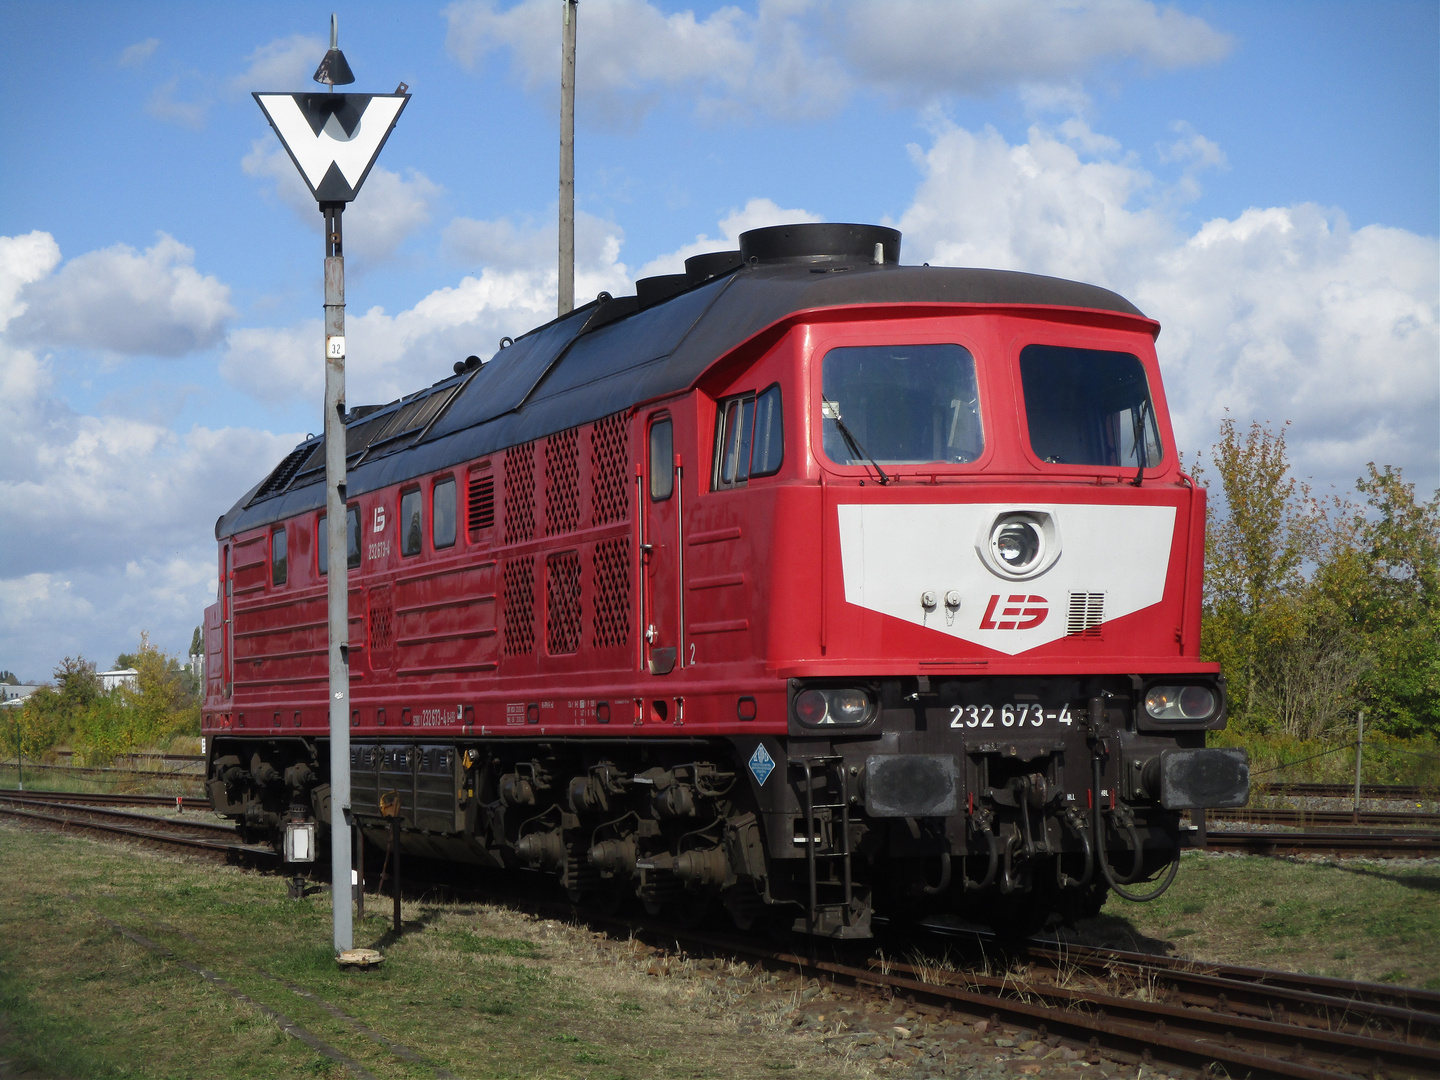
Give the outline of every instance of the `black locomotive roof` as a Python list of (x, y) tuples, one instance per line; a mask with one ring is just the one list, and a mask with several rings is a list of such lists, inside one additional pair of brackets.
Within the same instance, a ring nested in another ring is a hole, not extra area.
[[(640, 402), (687, 390), (714, 362), (761, 331), (794, 313), (845, 305), (967, 303), (1087, 308), (1139, 316), (1141, 312), (1117, 293), (1074, 281), (1008, 271), (790, 260), (744, 266), (639, 311), (634, 297), (599, 300), (526, 334), (484, 364), (377, 410), (354, 410), (347, 425), (347, 494), (351, 497), (607, 416)], [(324, 507), (324, 438), (313, 438), (298, 446), (276, 469), (216, 522), (216, 539)]]

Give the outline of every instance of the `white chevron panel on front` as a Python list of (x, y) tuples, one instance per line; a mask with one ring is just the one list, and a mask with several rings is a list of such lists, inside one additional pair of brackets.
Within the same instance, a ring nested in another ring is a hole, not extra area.
[[(1095, 594), (1103, 594), (1103, 620), (1109, 621), (1156, 604), (1162, 599), (1173, 539), (1176, 509), (1168, 506), (994, 503), (990, 504), (842, 504), (837, 506), (846, 602), (1014, 656), (1066, 636), (1070, 594), (1086, 594), (1083, 602), (1095, 611)], [(1047, 570), (1020, 582), (991, 569), (981, 555), (997, 517), (1018, 512), (1049, 515), (1058, 535), (1060, 553)]]

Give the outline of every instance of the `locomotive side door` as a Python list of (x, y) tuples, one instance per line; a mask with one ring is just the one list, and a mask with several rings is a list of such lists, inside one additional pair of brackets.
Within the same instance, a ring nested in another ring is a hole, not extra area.
[(674, 425), (668, 413), (659, 410), (647, 416), (646, 431), (645, 481), (641, 492), (642, 538), (642, 560), (644, 571), (643, 652), (647, 671), (653, 675), (666, 675), (676, 667), (680, 644), (679, 563), (680, 512), (674, 449)]

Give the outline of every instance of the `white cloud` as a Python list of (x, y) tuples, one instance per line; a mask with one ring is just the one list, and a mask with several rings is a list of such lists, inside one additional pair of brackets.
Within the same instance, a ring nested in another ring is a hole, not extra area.
[[(347, 315), (347, 399), (354, 404), (386, 402), (414, 390), (421, 382), (448, 374), (453, 364), (471, 354), (489, 358), (502, 336), (516, 336), (555, 317), (558, 279), (555, 226), (518, 225), (506, 219), (483, 221), (459, 218), (445, 229), (445, 246), (453, 258), (482, 268), (454, 285), (434, 291), (411, 308), (392, 315), (380, 307)], [(320, 397), (324, 373), (317, 359), (321, 338), (321, 322), (311, 320), (296, 326), (237, 329), (230, 334), (221, 364), (222, 374), (232, 386), (268, 404)], [(619, 257), (624, 235), (616, 225), (580, 211), (577, 215), (576, 294), (581, 304), (604, 289), (616, 295), (630, 291), (631, 274)]]
[[(409, 236), (430, 222), (434, 204), (445, 190), (416, 169), (405, 170), (405, 176), (376, 165), (370, 172), (358, 198), (347, 206), (343, 219), (345, 253), (362, 268), (390, 259)], [(275, 195), (295, 212), (302, 222), (318, 235), (324, 227), (316, 202), (295, 166), (274, 138), (253, 141), (250, 153), (242, 160), (242, 169), (248, 175), (272, 182)]]
[[(992, 267), (1051, 274), (1104, 285), (1126, 296), (1165, 327), (1157, 344), (1178, 439), (1187, 452), (1210, 446), (1226, 408), (1241, 419), (1292, 420), (1290, 447), (1297, 472), (1346, 489), (1371, 461), (1400, 465), (1425, 489), (1437, 485), (1440, 397), (1435, 368), (1440, 349), (1440, 252), (1435, 239), (1375, 225), (1352, 231), (1341, 214), (1309, 205), (1250, 209), (1231, 220), (1217, 218), (1189, 234), (1171, 207), (1181, 200), (1131, 159), (1077, 131), (1068, 137), (1034, 126), (1026, 142), (1012, 146), (996, 132), (939, 127), (928, 150), (913, 150), (922, 175), (914, 201), (898, 222), (905, 235), (905, 261)], [(1220, 149), (1184, 128), (1201, 161), (1214, 165)]]
[[(66, 653), (86, 650), (99, 659), (134, 645), (140, 628), (183, 630), (182, 650), (206, 600), (200, 568), (213, 566), (212, 522), (291, 447), (296, 439), (248, 429), (193, 428), (181, 433), (160, 422), (78, 413), (56, 397), (49, 359), (19, 341), (19, 331), (47, 346), (67, 344), (169, 355), (218, 336), (229, 310), (222, 287), (189, 268), (190, 251), (166, 236), (143, 256), (121, 246), (83, 255), (53, 273), (61, 254), (49, 233), (0, 238), (0, 507), (0, 654), (9, 668), (43, 675)], [(88, 300), (124, 325), (108, 328), (83, 306)], [(125, 568), (130, 564), (151, 570), (138, 576)]]
[(1199, 18), (1143, 0), (973, 0), (959, 5), (950, 0), (857, 0), (838, 9), (836, 32), (847, 60), (865, 83), (886, 87), (911, 100), (950, 94), (980, 94), (1008, 85), (1066, 83), (1105, 62), (1132, 60), (1163, 69), (1210, 63), (1227, 55), (1230, 40)]
[(36, 230), (26, 235), (14, 237), (0, 237), (0, 331), (4, 330), (11, 319), (22, 314), (28, 305), (19, 298), (23, 287), (47, 276), (61, 260), (60, 248), (50, 234)]
[[(645, 0), (594, 0), (582, 9), (577, 74), (581, 108), (603, 124), (629, 121), (675, 96), (691, 101), (701, 117), (812, 117), (833, 114), (857, 89), (877, 89), (909, 102), (988, 93), (1003, 87), (1025, 88), (1032, 103), (1085, 100), (1076, 80), (1103, 64), (1134, 61), (1145, 67), (1170, 68), (1214, 62), (1229, 52), (1230, 40), (1199, 18), (1144, 0), (984, 0), (855, 0), (835, 7), (810, 0), (762, 0), (754, 14), (729, 5), (700, 20), (690, 11), (667, 13)], [(494, 53), (509, 52), (515, 72), (528, 90), (555, 93), (559, 10), (547, 0), (529, 0), (502, 10), (495, 0), (461, 0), (446, 9), (449, 53), (466, 68), (479, 67)]]
[[(850, 86), (839, 62), (809, 41), (809, 22), (792, 17), (808, 4), (762, 3), (756, 15), (728, 6), (701, 20), (689, 11), (667, 14), (645, 0), (597, 0), (581, 10), (576, 75), (580, 108), (597, 121), (612, 124), (634, 119), (667, 98), (677, 95), (693, 101), (700, 114), (755, 113), (786, 117), (823, 116), (842, 104)], [(449, 53), (468, 69), (482, 65), (491, 53), (508, 51), (526, 89), (554, 92), (559, 9), (545, 0), (528, 0), (502, 11), (493, 0), (463, 0), (447, 8)]]
[(228, 287), (212, 276), (200, 274), (193, 266), (194, 250), (161, 232), (155, 244), (142, 253), (123, 244), (85, 254), (69, 261), (57, 273), (31, 280), (20, 296), (28, 308), (15, 319), (10, 331), (21, 343), (48, 346), (77, 346), (123, 354), (174, 357), (211, 346), (221, 339), (226, 321), (234, 315)]
[(121, 53), (116, 64), (121, 67), (142, 67), (154, 54), (160, 44), (159, 39), (152, 37), (126, 47)]
[(193, 77), (183, 78), (178, 75), (157, 86), (152, 92), (146, 103), (146, 111), (157, 119), (195, 130), (203, 129), (207, 120), (211, 101), (209, 96), (197, 90), (189, 97), (182, 95), (182, 83), (189, 84), (195, 81)]
[(241, 95), (253, 92), (277, 92), (313, 89), (312, 77), (329, 44), (318, 36), (296, 34), (274, 40), (252, 51), (246, 59), (249, 67), (229, 81), (230, 93)]

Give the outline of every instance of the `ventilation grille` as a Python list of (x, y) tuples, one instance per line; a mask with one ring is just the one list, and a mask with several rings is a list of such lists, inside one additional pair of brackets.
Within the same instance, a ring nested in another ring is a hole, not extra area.
[(629, 487), (626, 465), (628, 456), (628, 428), (623, 414), (617, 414), (594, 423), (590, 435), (590, 456), (592, 499), (592, 525), (602, 525), (627, 519), (629, 511), (628, 495)]
[(573, 531), (579, 526), (578, 430), (573, 428), (553, 435), (546, 440), (545, 461), (546, 507), (546, 535), (551, 536)]
[(251, 504), (286, 489), (294, 478), (307, 463), (312, 454), (323, 456), (323, 441), (316, 443), (308, 443), (293, 450), (269, 476), (251, 500)]
[(591, 645), (595, 648), (605, 648), (626, 644), (630, 633), (630, 562), (627, 551), (627, 542), (623, 537), (599, 541), (593, 551), (593, 573), (595, 610)]
[(534, 558), (530, 557), (506, 561), (503, 576), (504, 651), (506, 655), (520, 655), (532, 652), (534, 647)]
[(1067, 636), (1097, 638), (1101, 636), (1101, 628), (1104, 618), (1104, 592), (1070, 592), (1067, 622)]
[(474, 533), (493, 526), (495, 518), (494, 495), (494, 475), (488, 472), (481, 474), (472, 474), (469, 480), (467, 525), (469, 532)]
[(549, 556), (546, 560), (546, 650), (553, 655), (578, 653), (581, 637), (581, 565), (578, 552), (568, 551)]
[(372, 653), (387, 653), (393, 648), (393, 634), (394, 614), (392, 594), (388, 586), (371, 590), (369, 597), (368, 623), (369, 631), (368, 641)]
[(534, 442), (507, 449), (504, 460), (504, 540), (506, 544), (528, 541), (534, 537)]

